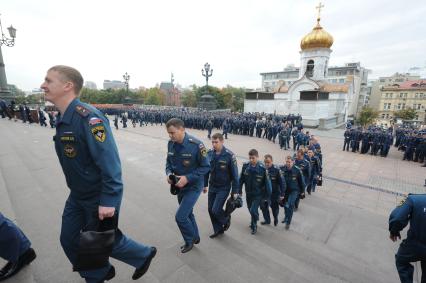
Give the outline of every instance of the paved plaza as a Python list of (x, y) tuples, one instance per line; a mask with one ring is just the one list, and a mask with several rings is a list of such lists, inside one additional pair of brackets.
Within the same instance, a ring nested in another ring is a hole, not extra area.
[[(194, 210), (201, 233), (201, 243), (188, 254), (181, 254), (179, 248), (183, 241), (174, 219), (177, 203), (176, 198), (170, 195), (164, 171), (168, 137), (164, 127), (156, 126), (113, 130), (120, 153), (123, 170), (124, 192), (119, 227), (129, 236), (138, 241), (158, 247), (158, 252), (147, 274), (137, 282), (180, 282), (184, 283), (221, 282), (319, 282), (388, 283), (399, 282), (394, 263), (394, 255), (399, 245), (388, 240), (388, 216), (393, 207), (399, 203), (404, 192), (425, 192), (425, 169), (418, 163), (402, 161), (402, 155), (393, 146), (387, 158), (342, 151), (343, 141), (343, 130), (320, 131), (310, 130), (313, 135), (318, 135), (324, 156), (324, 185), (315, 193), (302, 201), (300, 209), (294, 215), (291, 230), (285, 231), (284, 225), (263, 227), (259, 225), (258, 233), (252, 236), (249, 228), (250, 216), (246, 208), (236, 210), (230, 230), (220, 239), (209, 239), (212, 229), (207, 210), (207, 195), (202, 195)], [(62, 210), (68, 193), (64, 177), (56, 156), (52, 139), (55, 130), (27, 124), (0, 119), (0, 211), (17, 222), (31, 240), (38, 256), (32, 264), (7, 283), (65, 283), (83, 282), (79, 275), (74, 273), (60, 246), (59, 237)], [(252, 148), (258, 149), (261, 155), (272, 153), (276, 163), (283, 163), (284, 157), (294, 151), (281, 151), (277, 145), (265, 140), (252, 137), (230, 135), (224, 144), (237, 155), (239, 167), (247, 160), (248, 151)], [(132, 282), (133, 268), (112, 259), (118, 274), (111, 282)], [(202, 140), (210, 147), (206, 131), (186, 130)], [(279, 218), (283, 218), (282, 207)]]

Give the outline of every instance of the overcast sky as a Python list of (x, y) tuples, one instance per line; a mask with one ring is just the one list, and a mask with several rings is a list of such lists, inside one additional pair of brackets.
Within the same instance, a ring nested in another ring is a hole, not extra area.
[[(280, 71), (288, 64), (299, 66), (300, 39), (315, 26), (318, 1), (284, 0), (150, 0), (142, 1), (120, 0), (71, 0), (1, 0), (0, 12), (4, 33), (11, 24), (17, 29), (16, 45), (12, 48), (2, 47), (8, 81), (24, 90), (30, 90), (40, 85), (48, 68), (53, 65), (64, 64), (72, 66), (80, 70), (86, 80), (93, 81), (101, 88), (104, 79), (120, 80), (126, 71), (130, 74), (130, 88), (136, 88), (140, 86), (151, 87), (160, 82), (170, 80), (170, 72), (175, 74), (175, 82), (183, 86), (204, 84), (201, 70), (205, 62), (209, 62), (214, 70), (210, 83), (216, 86), (234, 85), (255, 88), (261, 85), (260, 72)], [(395, 1), (391, 0), (359, 0), (355, 1), (323, 0), (322, 25), (334, 38), (330, 66), (359, 61), (365, 67), (372, 70), (370, 78), (406, 71), (412, 66), (426, 66), (426, 2), (422, 0)]]

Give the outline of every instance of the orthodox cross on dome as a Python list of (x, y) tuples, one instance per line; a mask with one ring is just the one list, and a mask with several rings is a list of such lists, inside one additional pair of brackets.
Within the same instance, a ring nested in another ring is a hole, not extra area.
[(321, 9), (325, 6), (323, 5), (322, 5), (321, 1), (318, 6), (316, 6), (317, 11), (318, 9), (318, 14), (317, 21), (319, 24), (320, 19), (320, 15)]

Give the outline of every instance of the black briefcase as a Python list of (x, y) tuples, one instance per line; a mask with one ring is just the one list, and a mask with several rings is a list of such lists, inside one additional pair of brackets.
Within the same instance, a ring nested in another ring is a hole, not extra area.
[(80, 232), (79, 243), (76, 262), (72, 269), (75, 271), (84, 271), (102, 268), (107, 266), (109, 264), (109, 260), (113, 247), (115, 239), (115, 234), (117, 230), (117, 217), (107, 218), (101, 221), (96, 217), (97, 220), (91, 221), (93, 222)]
[(231, 197), (229, 197), (226, 203), (225, 208), (225, 215), (227, 216), (231, 215), (231, 214), (234, 210), (243, 206), (243, 201), (241, 197), (242, 196), (237, 196), (235, 199)]
[(322, 186), (323, 182), (322, 174), (319, 174), (317, 181), (317, 186)]

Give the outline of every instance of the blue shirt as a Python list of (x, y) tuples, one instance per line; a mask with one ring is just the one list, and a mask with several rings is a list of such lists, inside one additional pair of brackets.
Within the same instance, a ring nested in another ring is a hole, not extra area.
[(186, 176), (188, 183), (183, 189), (189, 188), (202, 189), (204, 184), (204, 178), (210, 169), (210, 165), (207, 150), (201, 141), (185, 133), (184, 141), (180, 144), (170, 140), (168, 143), (168, 150), (166, 162), (166, 175), (174, 174), (180, 176)]
[(268, 171), (269, 177), (271, 181), (272, 190), (272, 194), (271, 196), (272, 198), (276, 198), (280, 196), (284, 196), (286, 189), (286, 183), (285, 183), (283, 174), (280, 169), (277, 166), (273, 165), (271, 167), (267, 169)]
[(300, 193), (304, 193), (306, 185), (305, 180), (303, 176), (302, 171), (296, 166), (294, 165), (290, 170), (286, 165), (281, 167), (280, 168), (283, 173), (284, 179), (286, 183), (286, 193), (289, 193), (293, 191), (299, 191)]
[(394, 235), (397, 234), (405, 228), (410, 221), (410, 227), (407, 233), (407, 239), (416, 241), (423, 244), (426, 244), (426, 194), (410, 194), (402, 203), (391, 212), (389, 219), (389, 230), (393, 236)]
[(121, 203), (123, 187), (121, 173), (121, 164), (117, 148), (107, 119), (100, 111), (76, 98), (70, 103), (62, 117), (59, 115), (57, 120), (56, 131), (54, 138), (56, 152), (65, 176), (67, 184), (71, 192), (71, 196), (80, 199), (85, 199), (94, 198), (99, 199), (101, 206), (112, 207), (118, 207)]
[(239, 192), (242, 195), (242, 188), (245, 183), (245, 189), (247, 196), (252, 196), (257, 197), (270, 198), (272, 191), (271, 181), (270, 180), (268, 171), (262, 163), (258, 162), (253, 166), (249, 163), (244, 163), (242, 169), (240, 177)]
[(206, 187), (209, 183), (211, 188), (219, 188), (230, 189), (232, 183), (232, 193), (238, 193), (239, 185), (239, 180), (237, 162), (236, 157), (231, 151), (224, 147), (223, 147), (220, 153), (218, 153), (214, 150), (209, 150), (208, 155), (210, 162), (210, 171), (206, 174), (204, 186)]

